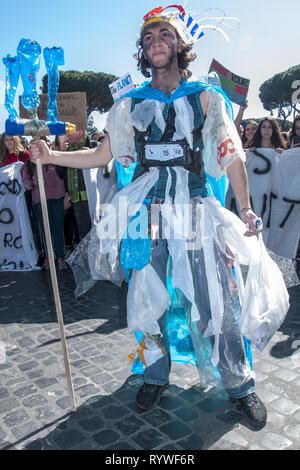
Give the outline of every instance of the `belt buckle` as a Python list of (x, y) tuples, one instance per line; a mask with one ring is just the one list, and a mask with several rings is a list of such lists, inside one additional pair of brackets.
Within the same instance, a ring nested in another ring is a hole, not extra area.
[(187, 159), (187, 143), (184, 141), (176, 141), (172, 142), (156, 142), (146, 143), (142, 144), (141, 151), (141, 164), (146, 167), (161, 166), (185, 166)]

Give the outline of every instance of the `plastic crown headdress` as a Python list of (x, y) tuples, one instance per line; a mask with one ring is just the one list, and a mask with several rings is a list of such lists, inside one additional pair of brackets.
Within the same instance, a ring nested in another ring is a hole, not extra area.
[[(233, 29), (231, 25), (227, 24), (224, 20), (229, 20), (239, 22), (239, 19), (234, 17), (226, 17), (224, 12), (221, 10), (216, 10), (222, 15), (218, 16), (212, 16), (207, 13), (212, 10), (206, 10), (200, 13), (187, 13), (182, 5), (170, 5), (166, 7), (156, 7), (144, 16), (144, 22), (141, 28), (141, 34), (147, 25), (154, 23), (163, 21), (172, 25), (175, 29), (183, 41), (187, 44), (194, 44), (204, 36), (204, 30), (208, 29), (212, 29), (220, 33), (224, 37), (226, 41), (230, 41), (228, 36), (219, 25), (221, 24), (230, 28)], [(207, 20), (213, 21), (217, 24), (203, 24), (201, 23)], [(165, 12), (172, 8), (174, 11)], [(196, 20), (199, 16), (201, 18)]]

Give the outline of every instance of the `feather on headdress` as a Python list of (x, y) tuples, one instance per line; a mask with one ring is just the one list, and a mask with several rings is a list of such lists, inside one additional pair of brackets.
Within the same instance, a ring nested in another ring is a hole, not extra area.
[[(193, 14), (186, 12), (183, 6), (179, 5), (170, 5), (166, 7), (156, 7), (144, 16), (144, 22), (141, 28), (141, 33), (143, 32), (146, 26), (156, 22), (166, 22), (172, 25), (186, 44), (193, 44), (195, 43), (204, 36), (204, 30), (211, 29), (215, 30), (220, 33), (224, 37), (226, 41), (229, 41), (228, 36), (220, 26), (220, 23), (230, 28), (232, 27), (224, 22), (224, 19), (239, 22), (239, 18), (230, 17), (226, 17), (222, 11), (223, 16), (207, 16), (206, 12)], [(199, 24), (207, 20), (215, 21), (218, 24)], [(200, 16), (200, 19), (196, 21), (195, 18)], [(170, 9), (172, 9), (172, 11), (165, 12)]]

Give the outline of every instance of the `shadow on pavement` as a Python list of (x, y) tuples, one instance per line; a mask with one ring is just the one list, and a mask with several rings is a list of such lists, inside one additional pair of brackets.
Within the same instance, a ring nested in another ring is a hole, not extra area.
[[(16, 442), (6, 444), (5, 450), (20, 448), (27, 450), (145, 450), (195, 450), (208, 449), (235, 427), (239, 422), (247, 426), (242, 415), (236, 411), (224, 392), (213, 389), (206, 392), (197, 385), (185, 390), (175, 385), (170, 385), (169, 389), (165, 391), (158, 406), (147, 412), (139, 412), (135, 404), (135, 395), (142, 382), (142, 376), (135, 375), (129, 377), (121, 387), (110, 395), (102, 396), (94, 396), (79, 406), (75, 413), (70, 413)], [(44, 430), (54, 426), (57, 426), (46, 435)], [(41, 431), (44, 437), (35, 437)]]
[[(277, 343), (272, 347), (270, 352), (273, 357), (280, 358), (289, 357), (293, 355), (296, 351), (300, 349), (300, 291), (299, 285), (288, 289), (290, 297), (290, 308), (284, 321), (279, 330), (281, 332), (285, 335), (288, 335), (288, 338), (284, 340)], [(300, 277), (300, 267), (298, 263), (297, 272), (299, 279)]]
[[(26, 273), (12, 272), (0, 273), (0, 300), (2, 305), (1, 312), (1, 324), (22, 323), (44, 323), (57, 322), (57, 319), (50, 275), (50, 271), (35, 271)], [(57, 273), (63, 315), (65, 325), (89, 319), (103, 319), (107, 321), (101, 325), (101, 333), (108, 333), (126, 327), (126, 313), (124, 313), (124, 297), (122, 289), (107, 281), (100, 281), (84, 295), (77, 299), (74, 294), (75, 286), (71, 270), (67, 270)]]

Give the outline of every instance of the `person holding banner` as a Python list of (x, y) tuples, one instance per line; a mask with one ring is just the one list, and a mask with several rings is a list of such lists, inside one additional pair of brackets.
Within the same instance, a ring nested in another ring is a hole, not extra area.
[(28, 160), (30, 156), (28, 151), (24, 150), (20, 138), (17, 136), (9, 136), (5, 133), (2, 133), (0, 140), (0, 167), (3, 166), (9, 165), (18, 161), (24, 162), (24, 163)]
[[(152, 77), (151, 82), (126, 94), (114, 104), (108, 116), (107, 125), (108, 134), (100, 147), (68, 153), (50, 150), (43, 142), (36, 140), (30, 144), (31, 160), (40, 158), (42, 163), (85, 169), (105, 166), (114, 158), (126, 170), (133, 166), (134, 170), (127, 185), (115, 195), (94, 231), (90, 232), (89, 267), (95, 280), (98, 274), (112, 280), (120, 264), (131, 273), (127, 304), (128, 326), (130, 332), (142, 331), (143, 335), (137, 352), (144, 365), (144, 383), (137, 393), (136, 404), (141, 411), (149, 410), (156, 404), (169, 382), (170, 365), (170, 352), (168, 340), (168, 309), (170, 298), (167, 291), (167, 263), (172, 270), (172, 286), (184, 307), (200, 374), (201, 384), (219, 386), (226, 389), (231, 399), (256, 427), (264, 427), (267, 417), (266, 408), (256, 394), (253, 371), (246, 357), (244, 335), (262, 350), (282, 322), (288, 310), (288, 295), (279, 269), (272, 263), (258, 237), (261, 231), (260, 222), (251, 208), (250, 203), (244, 152), (232, 118), (229, 101), (218, 86), (202, 82), (189, 82), (189, 63), (195, 59), (190, 40), (200, 37), (193, 22), (193, 34), (188, 16), (181, 6), (172, 6), (180, 11), (165, 12), (162, 6), (145, 15), (138, 45), (138, 67), (145, 76)], [(242, 221), (219, 204), (206, 186), (206, 173), (217, 180), (227, 173), (240, 205)], [(258, 275), (263, 260), (277, 275), (276, 290), (282, 300), (282, 305), (273, 304), (271, 321), (264, 314), (265, 303), (264, 285)], [(238, 259), (249, 265), (250, 281), (244, 287)], [(233, 264), (237, 277), (233, 276)], [(245, 307), (241, 313), (241, 302)]]
[(244, 128), (244, 131), (242, 136), (242, 140), (243, 146), (245, 149), (249, 148), (254, 137), (256, 131), (258, 127), (258, 123), (254, 120), (252, 120), (247, 122)]
[(296, 116), (291, 129), (288, 141), (288, 148), (293, 148), (300, 147), (300, 115), (298, 116)]
[[(10, 136), (3, 132), (0, 139), (0, 167), (12, 164), (18, 162), (23, 162), (24, 164), (21, 170), (21, 176), (23, 180), (24, 169), (30, 161), (29, 159), (30, 155), (28, 151), (24, 148), (21, 140), (19, 136)], [(37, 232), (37, 224), (35, 216), (33, 212), (32, 199), (31, 195), (31, 191), (25, 189), (25, 199), (30, 223), (34, 237), (35, 242), (35, 246), (38, 252), (42, 251), (41, 250), (41, 246), (39, 234)]]
[[(66, 191), (64, 180), (66, 177), (66, 169), (58, 166), (50, 165), (43, 166), (43, 171), (50, 225), (58, 267), (61, 270), (68, 268), (64, 260), (64, 253), (65, 249), (63, 228), (65, 215), (64, 200)], [(49, 269), (49, 262), (44, 232), (39, 186), (36, 167), (31, 168), (31, 165), (25, 165), (23, 173), (23, 179), (24, 187), (32, 193), (33, 209), (40, 226), (43, 241), (45, 257), (42, 267), (44, 269)], [(41, 141), (44, 141), (47, 148), (51, 149), (51, 142), (48, 137), (43, 136)]]

